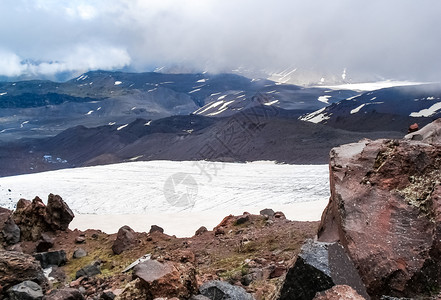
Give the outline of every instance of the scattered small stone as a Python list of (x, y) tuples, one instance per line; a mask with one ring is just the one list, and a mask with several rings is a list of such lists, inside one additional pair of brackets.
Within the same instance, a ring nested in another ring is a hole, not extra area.
[(77, 248), (73, 253), (73, 257), (74, 259), (83, 257), (87, 256), (87, 251), (82, 248)]
[(77, 289), (71, 288), (64, 288), (62, 289), (54, 290), (49, 293), (49, 294), (45, 296), (44, 300), (81, 300), (85, 299), (81, 292)]
[(200, 293), (204, 296), (212, 300), (223, 299), (249, 300), (254, 300), (253, 296), (245, 291), (242, 287), (232, 285), (226, 282), (222, 281), (214, 280), (216, 281), (210, 281), (203, 284), (199, 289)]
[(115, 299), (116, 295), (110, 290), (106, 290), (108, 291), (105, 291), (101, 294), (100, 299), (107, 300), (111, 300)]
[[(344, 299), (351, 300), (364, 300), (366, 299), (359, 294), (354, 290), (354, 289), (347, 285), (337, 285), (323, 292), (318, 292), (313, 299), (314, 300), (331, 300), (335, 299), (346, 300)], [(391, 298), (394, 299), (405, 299), (403, 298)]]
[(269, 275), (269, 279), (276, 278), (280, 277), (286, 273), (286, 267), (282, 265), (275, 265), (273, 269)]
[(408, 133), (410, 133), (415, 132), (419, 130), (419, 125), (417, 123), (413, 123), (415, 124), (410, 125), (408, 129)]
[(238, 217), (235, 222), (235, 225), (240, 225), (245, 223), (249, 221), (250, 219), (249, 215), (248, 214), (244, 214), (244, 215)]
[(86, 239), (84, 236), (79, 236), (75, 239), (75, 243), (77, 244), (81, 244), (85, 243)]
[(91, 236), (92, 239), (97, 240), (99, 236), (97, 235), (99, 234), (93, 233)]
[(219, 227), (217, 228), (216, 229), (214, 233), (216, 235), (214, 236), (223, 235), (225, 234), (225, 230), (223, 228)]
[(203, 295), (194, 295), (189, 299), (192, 300), (209, 300), (211, 299)]
[(201, 226), (195, 233), (196, 236), (199, 236), (208, 231), (208, 230), (205, 226)]
[(161, 227), (156, 225), (152, 225), (150, 230), (149, 233), (151, 234), (155, 232), (157, 232), (164, 233), (164, 229)]
[(23, 252), (23, 250), (20, 244), (17, 244), (13, 245), (6, 247), (7, 252), (8, 251)]
[(275, 214), (275, 212), (271, 209), (267, 208), (265, 209), (264, 209), (260, 211), (260, 215), (269, 217), (273, 217)]
[(275, 212), (274, 217), (274, 218), (279, 219), (286, 219), (285, 215), (283, 214), (285, 213), (278, 211), (280, 212)]

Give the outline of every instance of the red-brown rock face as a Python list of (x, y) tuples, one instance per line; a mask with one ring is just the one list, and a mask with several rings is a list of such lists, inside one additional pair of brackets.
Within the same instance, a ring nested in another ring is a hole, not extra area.
[(359, 271), (369, 293), (374, 299), (379, 295), (411, 296), (420, 293), (428, 293), (439, 289), (441, 281), (441, 144), (431, 144), (407, 140), (394, 141), (388, 140), (377, 140), (345, 145), (331, 150), (330, 172), (331, 196), (328, 206), (324, 212), (318, 235), (320, 241), (332, 242), (339, 241), (344, 245)]
[(48, 197), (48, 202), (47, 207), (39, 197), (37, 197), (31, 201), (23, 199), (20, 199), (17, 204), (17, 208), (13, 214), (13, 218), (15, 222), (19, 227), (21, 231), (22, 239), (35, 241), (38, 240), (43, 232), (49, 232), (59, 230), (67, 230), (69, 223), (74, 219), (74, 214), (60, 196), (51, 194)]

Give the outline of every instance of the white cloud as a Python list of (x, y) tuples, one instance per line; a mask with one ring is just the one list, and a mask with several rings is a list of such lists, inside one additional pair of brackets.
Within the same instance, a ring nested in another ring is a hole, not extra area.
[(3, 50), (0, 49), (0, 75), (13, 77), (11, 76), (17, 76), (22, 74), (25, 68), (20, 62), (20, 58), (15, 54), (11, 52)]
[(330, 81), (333, 73), (341, 81), (343, 68), (350, 70), (345, 79), (349, 80), (357, 74), (378, 74), (388, 78), (400, 76), (416, 80), (433, 80), (441, 75), (441, 58), (439, 52), (441, 41), (438, 37), (441, 20), (437, 14), (441, 9), (441, 2), (437, 0), (412, 1), (408, 0), (372, 1), (345, 0), (327, 1), (277, 0), (273, 1), (255, 0), (226, 1), (222, 0), (47, 0), (6, 0), (0, 2), (0, 45), (14, 53), (21, 59), (39, 61), (38, 67), (22, 68), (17, 64), (17, 58), (7, 69), (25, 72), (54, 72), (58, 70), (72, 70), (76, 68), (120, 68), (129, 64), (131, 69), (141, 71), (150, 70), (157, 66), (181, 66), (191, 69), (215, 71), (228, 71), (241, 66), (247, 69), (283, 70), (289, 68), (299, 68), (295, 74), (319, 74), (317, 80), (323, 77)]

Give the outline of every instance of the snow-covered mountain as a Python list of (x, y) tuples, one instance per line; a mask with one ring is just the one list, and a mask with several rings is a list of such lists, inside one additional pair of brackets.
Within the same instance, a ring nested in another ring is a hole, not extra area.
[(394, 87), (365, 92), (333, 104), (301, 117), (300, 119), (306, 121), (324, 124), (334, 127), (357, 131), (388, 130), (406, 131), (409, 125), (415, 122), (424, 125), (441, 116), (441, 84), (424, 84), (422, 85)]
[(207, 104), (194, 112), (195, 114), (213, 117), (227, 117), (247, 109), (262, 105), (271, 106), (291, 111), (294, 114), (300, 114), (322, 108), (328, 105), (353, 96), (357, 94), (354, 90), (334, 90), (319, 88), (307, 88), (294, 85), (276, 84), (268, 84), (257, 91), (247, 92), (242, 90), (238, 91), (231, 90), (221, 93), (215, 93), (210, 95), (206, 100)]
[(127, 124), (138, 118), (154, 120), (175, 115), (187, 115), (193, 112), (200, 115), (217, 117), (228, 116), (261, 103), (252, 100), (259, 94), (259, 99), (267, 99), (264, 104), (295, 111), (299, 115), (316, 110), (336, 101), (355, 95), (353, 91), (346, 90), (330, 91), (319, 88), (304, 88), (288, 84), (280, 85), (267, 79), (251, 79), (233, 74), (189, 74), (133, 73), (95, 71), (83, 74), (66, 82), (56, 82), (37, 80), (13, 82), (0, 82), (0, 137), (4, 140), (11, 140), (24, 137), (38, 137), (53, 136), (68, 128), (79, 125), (94, 127), (110, 124)]

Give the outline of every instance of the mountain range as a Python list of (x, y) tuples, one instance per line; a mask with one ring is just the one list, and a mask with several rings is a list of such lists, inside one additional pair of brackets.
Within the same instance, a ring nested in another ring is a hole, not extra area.
[(188, 74), (130, 73), (96, 71), (89, 72), (65, 82), (38, 81), (0, 82), (0, 176), (39, 172), (56, 169), (141, 160), (194, 160), (239, 161), (270, 160), (286, 163), (306, 164), (327, 162), (329, 149), (344, 143), (354, 142), (364, 138), (401, 138), (410, 125), (416, 122), (423, 125), (439, 117), (441, 109), (441, 85), (433, 84), (395, 87), (364, 92), (357, 90), (322, 87), (310, 87), (282, 84), (265, 79), (252, 79), (232, 74)]

